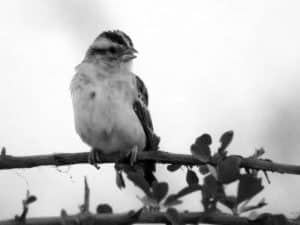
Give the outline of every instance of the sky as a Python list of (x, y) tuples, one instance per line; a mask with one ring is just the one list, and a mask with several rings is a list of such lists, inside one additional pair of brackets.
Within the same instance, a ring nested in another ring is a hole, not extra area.
[[(300, 130), (300, 104), (299, 99), (300, 77), (300, 58), (299, 1), (268, 0), (246, 1), (242, 0), (222, 1), (208, 1), (200, 0), (181, 1), (95, 0), (84, 1), (76, 0), (61, 1), (57, 0), (12, 0), (4, 2), (0, 10), (0, 57), (2, 74), (0, 78), (0, 146), (5, 146), (8, 154), (22, 156), (29, 155), (89, 151), (89, 147), (82, 143), (75, 131), (69, 85), (73, 75), (75, 66), (81, 62), (88, 47), (97, 35), (104, 30), (120, 29), (130, 35), (139, 54), (134, 63), (133, 71), (143, 79), (149, 91), (150, 99), (150, 109), (156, 133), (161, 137), (161, 150), (189, 154), (189, 149), (196, 137), (209, 132), (214, 140), (213, 148), (217, 150), (219, 137), (227, 130), (233, 130), (235, 134), (233, 142), (228, 149), (230, 153), (247, 156), (253, 153), (255, 148), (264, 147), (267, 152), (265, 156), (277, 162), (299, 164)], [(56, 168), (55, 166), (0, 171), (0, 219), (12, 218), (22, 210), (22, 201), (28, 188), (39, 200), (30, 207), (29, 216), (58, 216), (62, 207), (70, 214), (78, 212), (78, 206), (83, 202), (83, 177), (87, 176), (91, 190), (91, 210), (99, 203), (110, 203), (116, 212), (122, 212), (142, 207), (137, 197), (143, 193), (128, 182), (125, 190), (119, 190), (115, 184), (115, 174), (112, 165), (103, 165), (99, 171), (89, 165), (76, 165)], [(297, 199), (300, 182), (295, 175), (269, 174), (272, 182), (269, 186), (264, 179), (265, 189), (253, 202), (265, 197), (269, 205), (263, 210), (275, 213), (285, 213), (290, 216), (296, 216), (300, 211)], [(158, 166), (157, 177), (162, 181), (169, 181), (171, 192), (175, 192), (185, 186), (185, 170), (170, 174), (163, 166)], [(200, 196), (196, 193), (185, 198), (183, 208), (201, 211)], [(226, 190), (234, 194), (234, 185)]]

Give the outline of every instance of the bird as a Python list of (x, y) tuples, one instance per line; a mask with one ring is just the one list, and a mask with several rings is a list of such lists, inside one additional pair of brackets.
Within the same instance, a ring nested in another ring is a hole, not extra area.
[[(130, 37), (122, 31), (118, 30), (108, 30), (100, 33), (96, 38), (88, 49), (83, 60), (75, 69), (76, 72), (71, 81), (70, 87), (74, 114), (75, 129), (81, 140), (92, 148), (89, 157), (89, 162), (98, 168), (97, 162), (101, 161), (101, 156), (108, 154), (130, 155), (133, 163), (135, 162), (138, 151), (157, 151), (159, 147), (160, 138), (155, 134), (151, 117), (149, 110), (149, 100), (148, 91), (144, 83), (141, 78), (132, 72), (132, 60), (137, 57), (137, 52)], [(155, 166), (154, 162), (146, 162), (142, 166), (145, 179), (151, 185), (157, 178), (154, 176)]]

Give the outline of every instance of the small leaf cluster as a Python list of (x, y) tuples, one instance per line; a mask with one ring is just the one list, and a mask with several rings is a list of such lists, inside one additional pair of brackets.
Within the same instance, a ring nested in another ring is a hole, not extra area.
[[(249, 219), (250, 224), (260, 224), (264, 225), (277, 224), (291, 224), (285, 216), (266, 214), (257, 215), (254, 210), (261, 208), (267, 204), (264, 198), (255, 204), (250, 204), (251, 200), (264, 189), (262, 182), (262, 178), (258, 178), (258, 171), (254, 169), (245, 168), (245, 172), (242, 172), (241, 165), (243, 157), (238, 155), (228, 155), (228, 148), (233, 139), (234, 134), (233, 131), (226, 131), (219, 139), (220, 144), (215, 153), (211, 151), (212, 137), (208, 134), (204, 134), (196, 138), (195, 142), (191, 145), (190, 150), (193, 156), (199, 160), (198, 170), (196, 172), (190, 165), (174, 164), (167, 165), (167, 171), (174, 172), (186, 166), (186, 177), (185, 175), (186, 186), (177, 192), (169, 194), (169, 185), (165, 182), (153, 182), (151, 186), (146, 182), (142, 170), (134, 170), (126, 172), (128, 179), (130, 180), (145, 193), (145, 196), (139, 198), (147, 209), (161, 210), (162, 208), (166, 208), (166, 216), (171, 224), (181, 225), (179, 214), (175, 207), (183, 202), (182, 198), (189, 194), (200, 191), (202, 196), (201, 201), (205, 212), (221, 212), (220, 205), (227, 207), (233, 215), (239, 215), (243, 213), (251, 211), (254, 217)], [(225, 186), (237, 181), (237, 189), (235, 195), (228, 195), (225, 190)], [(125, 182), (119, 169), (117, 177), (117, 183), (120, 188), (125, 187)], [(265, 153), (263, 149), (258, 149), (251, 157), (258, 158)], [(264, 170), (265, 175), (269, 183), (269, 178)], [(199, 178), (200, 174), (203, 177), (202, 182)]]
[[(192, 169), (188, 168), (186, 176), (186, 182), (189, 185), (182, 190), (201, 190), (202, 196), (201, 202), (205, 211), (221, 211), (217, 207), (217, 202), (229, 208), (235, 216), (236, 215), (265, 206), (266, 204), (264, 199), (254, 205), (247, 205), (252, 198), (263, 190), (262, 179), (257, 177), (257, 171), (248, 169), (245, 174), (241, 174), (240, 165), (241, 165), (242, 157), (237, 155), (228, 155), (227, 149), (233, 139), (234, 131), (227, 131), (219, 138), (220, 145), (216, 153), (212, 154), (211, 148), (212, 140), (211, 136), (208, 134), (204, 134), (198, 137), (192, 145), (190, 149), (193, 155), (202, 163), (198, 166), (200, 174), (204, 175), (203, 184), (200, 186), (198, 175)], [(236, 181), (238, 182), (238, 189), (236, 195), (227, 195), (225, 191), (225, 186)], [(168, 165), (167, 168), (171, 173), (182, 167), (181, 165), (175, 164), (173, 165)], [(258, 149), (252, 157), (258, 158), (264, 153), (263, 149)], [(178, 197), (171, 195), (172, 200), (178, 202)], [(207, 163), (204, 166), (203, 163)]]
[[(192, 144), (191, 149), (192, 154), (202, 162), (208, 163), (204, 165), (199, 166), (199, 172), (206, 176), (204, 177), (202, 193), (202, 203), (205, 211), (215, 210), (219, 210), (217, 207), (217, 203), (224, 205), (230, 209), (235, 215), (255, 209), (265, 206), (266, 204), (263, 200), (255, 205), (248, 206), (249, 201), (256, 195), (263, 190), (262, 179), (257, 177), (257, 171), (248, 169), (246, 174), (241, 174), (240, 168), (242, 157), (237, 155), (228, 155), (227, 149), (233, 139), (234, 134), (233, 131), (227, 131), (219, 138), (220, 145), (216, 153), (212, 155), (210, 147), (212, 143), (212, 137), (208, 134), (204, 134), (197, 138), (194, 144)], [(238, 189), (236, 195), (226, 195), (224, 187), (228, 184), (238, 181)], [(259, 157), (261, 154), (255, 156)]]

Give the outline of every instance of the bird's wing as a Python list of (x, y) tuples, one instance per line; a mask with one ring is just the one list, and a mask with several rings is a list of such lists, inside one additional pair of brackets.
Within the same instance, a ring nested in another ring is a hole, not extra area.
[[(146, 88), (143, 82), (139, 77), (135, 75), (136, 91), (137, 89), (138, 97), (133, 104), (133, 108), (136, 114), (140, 121), (146, 136), (146, 145), (144, 150), (147, 151), (157, 151), (159, 146), (160, 139), (154, 132), (152, 121), (149, 110), (148, 109), (148, 93)], [(155, 175), (154, 177), (153, 173), (155, 170), (155, 163), (151, 162), (146, 162), (143, 166), (144, 170), (145, 178), (151, 186), (152, 182), (156, 180)]]
[(148, 91), (143, 81), (136, 75), (135, 74), (136, 85), (139, 97), (138, 95), (138, 97), (143, 101), (146, 106), (148, 106), (149, 99), (148, 95)]
[(135, 112), (141, 123), (145, 133), (146, 137), (146, 145), (145, 150), (148, 151), (158, 150), (158, 147), (160, 139), (154, 132), (152, 121), (150, 113), (148, 109), (148, 92), (146, 87), (144, 83), (139, 77), (135, 75), (136, 87), (136, 88), (138, 95), (138, 99), (134, 102), (133, 107)]

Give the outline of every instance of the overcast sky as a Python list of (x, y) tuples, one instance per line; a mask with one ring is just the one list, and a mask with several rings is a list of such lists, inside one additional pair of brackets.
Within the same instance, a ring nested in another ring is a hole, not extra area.
[[(8, 154), (25, 155), (88, 151), (89, 149), (75, 133), (69, 85), (74, 73), (74, 67), (80, 63), (88, 46), (101, 31), (108, 29), (121, 29), (131, 36), (139, 53), (133, 69), (145, 82), (150, 93), (150, 107), (156, 132), (162, 137), (161, 150), (177, 153), (189, 153), (189, 147), (196, 137), (206, 132), (212, 135), (217, 147), (219, 137), (225, 130), (235, 130), (234, 140), (229, 149), (231, 153), (247, 156), (253, 153), (255, 148), (264, 147), (267, 152), (266, 157), (281, 162), (299, 164), (300, 132), (300, 103), (299, 99), (300, 77), (300, 58), (299, 1), (243, 1), (239, 0), (231, 1), (133, 1), (112, 0), (108, 1), (54, 0), (11, 0), (2, 3), (0, 11), (0, 57), (2, 74), (0, 78), (0, 145), (7, 147)], [(28, 188), (39, 200), (30, 207), (29, 216), (56, 216), (63, 207), (69, 213), (76, 213), (83, 198), (83, 176), (87, 175), (91, 189), (91, 206), (93, 210), (98, 203), (110, 203), (116, 211), (120, 212), (139, 208), (141, 204), (135, 195), (142, 195), (140, 191), (127, 182), (128, 188), (120, 192), (115, 185), (115, 174), (112, 166), (102, 166), (100, 172), (88, 165), (75, 165), (70, 167), (45, 167), (0, 171), (0, 219), (10, 218), (21, 212), (21, 202)], [(300, 181), (296, 176), (269, 174), (272, 182), (255, 200), (265, 197), (269, 205), (265, 210), (276, 213), (286, 213), (291, 216), (300, 212), (298, 199), (299, 195)], [(184, 186), (184, 170), (170, 175), (162, 165), (157, 172), (160, 181), (168, 180), (174, 193)], [(199, 193), (186, 198), (183, 208), (201, 210)], [(235, 189), (228, 187), (229, 193)]]

